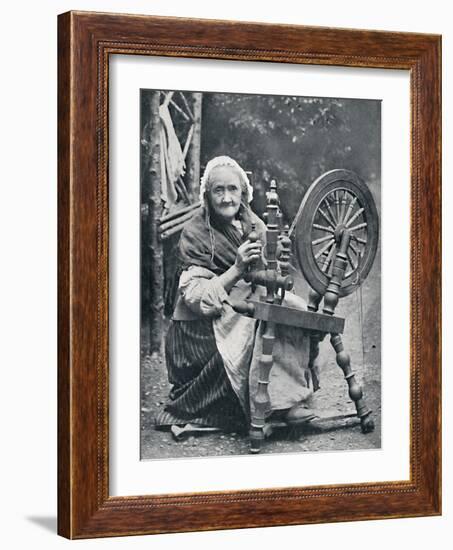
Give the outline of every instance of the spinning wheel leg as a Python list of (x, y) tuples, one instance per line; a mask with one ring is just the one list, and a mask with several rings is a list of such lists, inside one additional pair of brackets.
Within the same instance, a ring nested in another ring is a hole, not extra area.
[(319, 343), (322, 338), (320, 334), (312, 334), (310, 337), (309, 360), (308, 364), (311, 374), (313, 388), (313, 392), (320, 390), (319, 379), (319, 369), (320, 365), (319, 360)]
[[(310, 341), (309, 362), (308, 366), (311, 373), (313, 385), (313, 391), (315, 392), (320, 389), (318, 373), (319, 375), (319, 344), (326, 334), (316, 333), (312, 333), (310, 337)], [(322, 296), (322, 295), (310, 288), (307, 310), (317, 313)]]
[(336, 353), (336, 362), (343, 372), (349, 388), (349, 396), (355, 403), (357, 414), (361, 421), (361, 428), (363, 433), (368, 433), (374, 430), (374, 422), (371, 416), (371, 410), (367, 407), (363, 398), (363, 392), (361, 387), (356, 380), (350, 365), (350, 356), (344, 351), (344, 347), (342, 341), (341, 336), (337, 334), (331, 334), (331, 343)]
[(267, 322), (263, 336), (263, 348), (259, 363), (259, 377), (257, 394), (254, 400), (255, 410), (251, 420), (250, 439), (250, 453), (259, 453), (265, 437), (264, 432), (266, 413), (270, 412), (270, 400), (268, 390), (269, 376), (273, 360), (272, 356), (275, 339), (275, 324), (271, 322)]

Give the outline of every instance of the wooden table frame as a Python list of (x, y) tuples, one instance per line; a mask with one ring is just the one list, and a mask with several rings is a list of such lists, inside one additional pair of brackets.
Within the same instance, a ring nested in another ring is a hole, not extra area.
[[(65, 537), (76, 538), (217, 529), (431, 515), (441, 514), (441, 384), (440, 365), (441, 343), (441, 284), (440, 231), (441, 173), (440, 78), (441, 37), (431, 35), (171, 18), (72, 12), (59, 16), (59, 91), (58, 116), (59, 258), (58, 433), (58, 532)], [(411, 212), (410, 421), (410, 481), (405, 481), (275, 489), (125, 497), (109, 497), (108, 308), (108, 61), (111, 54), (183, 57), (403, 69), (410, 71), (411, 119)]]

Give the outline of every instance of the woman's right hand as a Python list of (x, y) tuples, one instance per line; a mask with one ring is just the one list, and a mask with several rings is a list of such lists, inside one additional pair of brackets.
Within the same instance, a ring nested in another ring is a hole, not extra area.
[(260, 241), (252, 242), (248, 240), (241, 244), (237, 251), (235, 263), (236, 268), (243, 274), (247, 268), (253, 260), (257, 260), (261, 257), (262, 249), (262, 245)]

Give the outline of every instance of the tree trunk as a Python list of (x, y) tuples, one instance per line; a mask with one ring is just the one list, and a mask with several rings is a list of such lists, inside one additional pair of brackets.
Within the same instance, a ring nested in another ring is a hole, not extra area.
[(163, 251), (158, 232), (159, 222), (162, 214), (161, 193), (160, 137), (160, 118), (159, 114), (160, 96), (160, 91), (149, 92), (148, 101), (148, 120), (150, 129), (148, 150), (149, 154), (149, 160), (144, 175), (145, 204), (147, 205), (147, 223), (143, 233), (145, 241), (143, 249), (145, 254), (142, 264), (145, 269), (144, 285), (149, 287), (148, 311), (141, 317), (149, 318), (149, 352), (160, 352), (162, 348), (163, 318)]
[(187, 167), (186, 183), (189, 195), (192, 203), (198, 201), (199, 194), (200, 174), (200, 161), (201, 139), (201, 126), (202, 104), (202, 93), (196, 92), (191, 94), (192, 98), (192, 107), (194, 118), (194, 126), (191, 143), (188, 152), (186, 169)]

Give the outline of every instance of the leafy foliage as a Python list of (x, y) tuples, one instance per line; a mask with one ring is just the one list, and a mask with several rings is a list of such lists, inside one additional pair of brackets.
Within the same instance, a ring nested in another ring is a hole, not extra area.
[(306, 190), (314, 180), (328, 170), (336, 168), (347, 168), (355, 171), (366, 180), (378, 178), (380, 174), (380, 101), (366, 100), (236, 94), (205, 93), (203, 97), (202, 138), (202, 165), (216, 155), (227, 154), (237, 160), (245, 169), (253, 172), (255, 192), (254, 209), (259, 212), (263, 211), (265, 204), (265, 193), (272, 178), (278, 181), (283, 213), (289, 222), (293, 218)]

